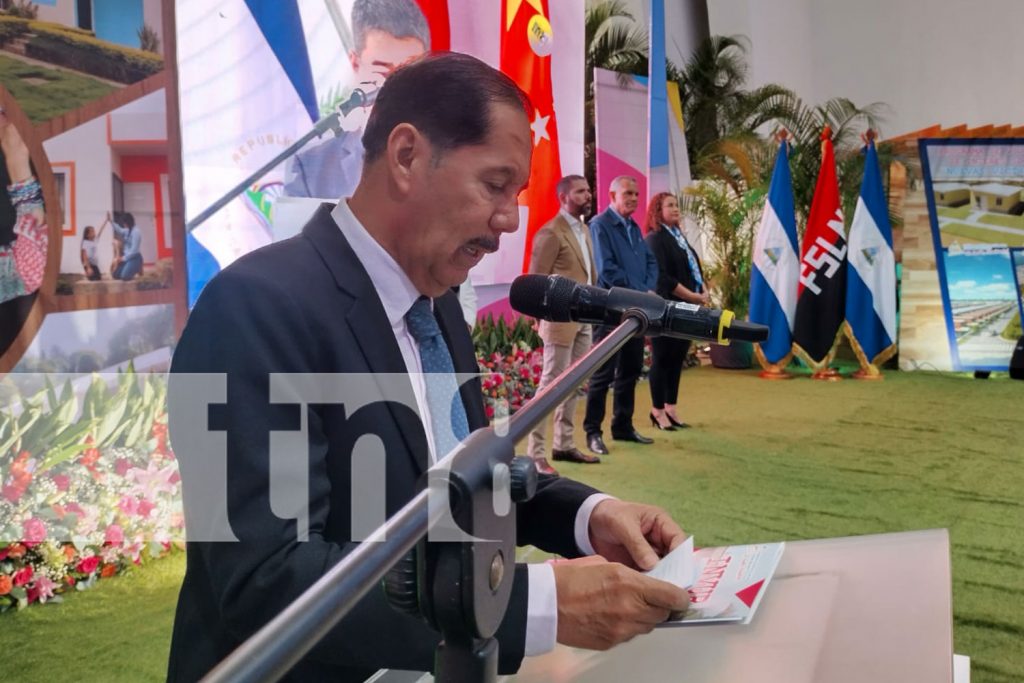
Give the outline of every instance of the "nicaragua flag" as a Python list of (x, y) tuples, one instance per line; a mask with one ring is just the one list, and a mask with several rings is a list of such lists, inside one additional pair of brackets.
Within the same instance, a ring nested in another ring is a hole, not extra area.
[(895, 264), (892, 233), (873, 135), (869, 133), (862, 186), (848, 238), (848, 276), (845, 312), (846, 320), (845, 329), (862, 364), (878, 365), (892, 356), (896, 349), (896, 295)]
[(780, 145), (761, 222), (755, 238), (750, 300), (750, 321), (770, 326), (769, 340), (760, 343), (761, 351), (769, 364), (778, 364), (787, 359), (791, 351), (792, 333), (796, 309), (799, 272), (798, 244), (791, 177), (788, 160), (787, 142), (783, 140)]

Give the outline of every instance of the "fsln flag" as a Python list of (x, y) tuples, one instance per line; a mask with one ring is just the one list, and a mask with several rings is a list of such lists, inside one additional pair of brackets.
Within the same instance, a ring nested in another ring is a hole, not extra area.
[(791, 355), (792, 333), (796, 310), (800, 265), (792, 183), (788, 155), (788, 144), (784, 138), (779, 147), (763, 215), (755, 237), (750, 300), (750, 320), (770, 327), (770, 335), (768, 340), (759, 344), (761, 352), (758, 358), (772, 365), (785, 364)]
[(845, 313), (847, 334), (862, 365), (877, 367), (896, 352), (896, 291), (895, 262), (892, 234), (873, 133), (869, 131), (861, 190), (849, 233), (848, 276)]
[(833, 148), (830, 128), (826, 125), (822, 134), (822, 161), (810, 210), (802, 247), (796, 311), (793, 335), (795, 352), (816, 371), (824, 370), (832, 360), (836, 341), (845, 315), (846, 258), (847, 248), (844, 223), (840, 201)]
[(522, 269), (527, 268), (532, 248), (532, 238), (539, 228), (559, 211), (559, 206), (555, 190), (561, 175), (557, 124), (555, 116), (551, 71), (551, 59), (553, 40), (547, 0), (502, 0), (501, 20), (502, 24), (500, 65), (501, 71), (511, 77), (528, 95), (532, 101), (533, 111), (529, 112), (532, 132), (533, 151), (529, 184), (519, 198), (520, 204), (527, 207), (526, 236)]

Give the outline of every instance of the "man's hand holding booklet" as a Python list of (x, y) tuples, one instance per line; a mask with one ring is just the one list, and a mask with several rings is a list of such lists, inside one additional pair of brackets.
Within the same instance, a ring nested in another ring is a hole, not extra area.
[(766, 590), (784, 550), (784, 543), (757, 544), (701, 549), (695, 552), (692, 535), (681, 545), (661, 559), (647, 575), (687, 589), (691, 596), (691, 605), (684, 614), (675, 614), (661, 626), (682, 626), (715, 623), (733, 623), (746, 624), (750, 622)]

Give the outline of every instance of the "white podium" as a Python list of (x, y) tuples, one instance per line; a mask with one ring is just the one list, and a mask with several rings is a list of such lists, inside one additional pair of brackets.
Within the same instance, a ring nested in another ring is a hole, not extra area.
[[(944, 529), (845, 538), (788, 542), (777, 571), (751, 624), (660, 629), (603, 653), (559, 647), (547, 655), (526, 659), (518, 675), (501, 678), (505, 683), (648, 683), (672, 681), (683, 683), (949, 683), (953, 681), (951, 574), (948, 533)], [(390, 682), (432, 679), (401, 672), (381, 672), (375, 681)]]

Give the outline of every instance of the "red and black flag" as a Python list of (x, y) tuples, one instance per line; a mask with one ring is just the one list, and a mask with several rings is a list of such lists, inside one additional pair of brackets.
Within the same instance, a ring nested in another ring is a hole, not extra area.
[(794, 352), (817, 372), (825, 370), (831, 361), (845, 315), (846, 260), (847, 246), (830, 128), (826, 126), (822, 134), (822, 162), (802, 244), (798, 295), (793, 333)]

